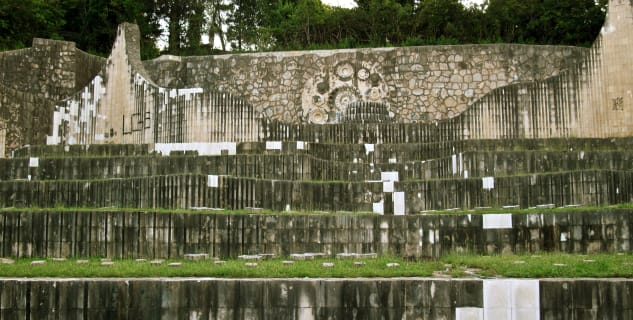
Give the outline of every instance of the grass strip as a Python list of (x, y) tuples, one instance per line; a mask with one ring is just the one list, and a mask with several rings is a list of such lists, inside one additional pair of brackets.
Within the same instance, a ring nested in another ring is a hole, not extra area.
[[(169, 259), (158, 265), (153, 265), (148, 261), (138, 262), (131, 259), (114, 260), (112, 266), (102, 266), (99, 258), (91, 258), (87, 264), (77, 264), (76, 258), (55, 263), (52, 259), (17, 259), (11, 264), (0, 264), (0, 277), (43, 277), (66, 278), (73, 277), (102, 278), (187, 277), (248, 278), (351, 278), (436, 277), (461, 278), (633, 278), (633, 254), (607, 254), (585, 255), (557, 254), (486, 256), (452, 254), (435, 261), (409, 261), (401, 258), (381, 257), (374, 259), (345, 259), (323, 258), (296, 261), (291, 265), (284, 265), (282, 259), (259, 260), (256, 267), (246, 266), (247, 260), (228, 260), (223, 264), (215, 264), (214, 260), (191, 261), (180, 259)], [(47, 260), (43, 265), (30, 265), (35, 260)], [(172, 267), (167, 264), (176, 262), (182, 263), (180, 267)], [(335, 263), (333, 267), (327, 268), (322, 265), (327, 262)], [(398, 267), (387, 267), (391, 263), (398, 263)], [(354, 264), (358, 261), (363, 261), (362, 267)]]
[(440, 260), (450, 267), (448, 274), (455, 277), (466, 276), (485, 277), (531, 278), (611, 278), (618, 277), (628, 278), (633, 277), (633, 254), (606, 254), (584, 255), (562, 254), (522, 255), (486, 256), (452, 254), (444, 257)]
[[(89, 259), (89, 264), (77, 264), (75, 259), (71, 259), (61, 262), (54, 262), (49, 259), (43, 265), (31, 265), (31, 262), (39, 259), (17, 259), (14, 264), (0, 264), (0, 277), (85, 277), (89, 278), (98, 277), (127, 277), (131, 278), (152, 277), (208, 277), (231, 278), (331, 278), (380, 277), (429, 277), (438, 266), (438, 262), (430, 263), (417, 263), (395, 258), (380, 257), (376, 259), (363, 259), (364, 265), (359, 267), (354, 265), (355, 260), (320, 259), (300, 261), (295, 261), (293, 265), (284, 265), (282, 259), (259, 260), (256, 267), (249, 267), (245, 264), (256, 261), (230, 260), (221, 265), (216, 265), (213, 260), (191, 261), (179, 259), (173, 259), (167, 260), (160, 265), (152, 265), (149, 261), (139, 262), (130, 259), (112, 260), (113, 266), (100, 266), (100, 259)], [(388, 268), (387, 263), (400, 263), (398, 268)], [(334, 263), (334, 267), (326, 268), (321, 265), (325, 262)], [(167, 264), (176, 262), (182, 263), (181, 267), (171, 267)]]

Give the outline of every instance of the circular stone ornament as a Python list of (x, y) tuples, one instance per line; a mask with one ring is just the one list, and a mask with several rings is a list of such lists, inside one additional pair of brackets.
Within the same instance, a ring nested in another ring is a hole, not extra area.
[(369, 70), (365, 68), (361, 68), (357, 73), (357, 77), (361, 80), (366, 80), (369, 78), (370, 74)]
[(341, 87), (333, 91), (330, 97), (332, 102), (332, 106), (335, 110), (340, 111), (344, 111), (349, 104), (356, 102), (359, 100), (357, 92), (351, 87)]
[(374, 102), (382, 100), (381, 99), (381, 94), (380, 89), (376, 88), (371, 88), (368, 93), (367, 96), (369, 100)]
[(328, 119), (328, 114), (322, 110), (318, 109), (315, 109), (310, 112), (308, 116), (308, 120), (310, 123), (317, 124), (323, 124), (327, 123)]
[(342, 62), (337, 65), (336, 70), (336, 75), (342, 80), (348, 80), (352, 78), (355, 72), (354, 68), (352, 64), (348, 62)]

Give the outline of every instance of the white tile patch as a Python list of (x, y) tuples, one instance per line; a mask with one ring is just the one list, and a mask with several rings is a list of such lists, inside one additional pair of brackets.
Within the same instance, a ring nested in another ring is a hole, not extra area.
[(512, 308), (512, 319), (521, 320), (535, 320), (540, 319), (540, 288), (538, 280), (511, 280)]
[(452, 174), (455, 175), (456, 175), (458, 171), (457, 164), (457, 156), (458, 155), (454, 154), (452, 156)]
[(217, 175), (208, 175), (208, 181), (207, 183), (208, 187), (214, 188), (218, 188), (219, 184), (219, 180)]
[(31, 157), (30, 159), (29, 157), (29, 167), (35, 168), (33, 167), (39, 167), (39, 158), (35, 157)]
[(389, 193), (394, 192), (394, 182), (392, 181), (387, 181), (383, 182), (383, 192), (385, 192)]
[(540, 305), (539, 280), (484, 280), (483, 286), (484, 288), (484, 306), (483, 313), (484, 319), (500, 319), (523, 320), (536, 320), (540, 319)]
[(396, 170), (395, 172), (381, 172), (381, 180), (384, 181), (399, 181), (399, 174)]
[(405, 203), (405, 192), (394, 192), (393, 196), (394, 208), (394, 215), (405, 215), (406, 210)]
[(367, 155), (372, 152), (374, 152), (375, 148), (374, 144), (367, 144), (363, 145), (365, 146), (366, 155)]
[(484, 320), (483, 309), (484, 308), (466, 307), (464, 308), (456, 308), (456, 320)]
[(296, 144), (296, 149), (299, 150), (304, 150), (305, 148), (305, 142), (301, 141), (297, 141)]
[(494, 177), (483, 177), (482, 179), (483, 189), (487, 190), (494, 189), (494, 185), (495, 181)]
[[(6, 131), (5, 127), (2, 122), (1, 120), (0, 123), (0, 158), (4, 158), (5, 156), (5, 147)], [(48, 136), (47, 139), (48, 141)]]
[(512, 214), (483, 214), (483, 229), (508, 229), (512, 228)]
[(280, 141), (267, 141), (266, 144), (266, 150), (282, 150), (282, 142)]
[(566, 242), (568, 240), (567, 237), (567, 233), (565, 232), (561, 232), (560, 237), (560, 241), (562, 242)]
[(382, 199), (380, 202), (373, 203), (373, 212), (379, 214), (384, 214), (384, 203)]

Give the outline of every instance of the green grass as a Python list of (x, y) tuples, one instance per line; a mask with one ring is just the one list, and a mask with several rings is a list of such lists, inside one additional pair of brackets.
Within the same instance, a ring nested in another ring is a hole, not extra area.
[(483, 256), (453, 254), (441, 258), (442, 262), (451, 265), (450, 272), (453, 276), (464, 275), (472, 275), (484, 277), (538, 278), (594, 278), (633, 277), (633, 254), (606, 254), (584, 255), (556, 254), (530, 255)]
[[(107, 267), (101, 266), (99, 259), (90, 259), (90, 263), (86, 265), (78, 265), (73, 258), (63, 262), (53, 262), (49, 260), (43, 265), (30, 266), (31, 261), (38, 259), (17, 259), (14, 264), (0, 264), (0, 277), (139, 277), (209, 277), (232, 278), (341, 278), (370, 277), (429, 277), (438, 266), (438, 262), (428, 263), (407, 262), (397, 258), (380, 257), (376, 259), (363, 259), (365, 265), (358, 267), (354, 265), (354, 260), (320, 259), (300, 261), (295, 261), (294, 265), (286, 266), (282, 264), (283, 259), (260, 260), (257, 267), (248, 267), (244, 264), (251, 261), (239, 260), (229, 260), (223, 265), (215, 265), (212, 260), (197, 261), (175, 260), (167, 260), (160, 266), (151, 265), (149, 261), (139, 262), (132, 260), (113, 260), (114, 265)], [(322, 262), (333, 262), (336, 266), (332, 268), (322, 268)], [(400, 268), (387, 268), (389, 262), (396, 262), (400, 264)], [(168, 267), (169, 262), (182, 262), (182, 267)]]
[[(31, 261), (38, 259), (17, 259), (14, 264), (0, 264), (0, 277), (46, 277), (65, 278), (72, 277), (103, 278), (122, 277), (138, 278), (147, 277), (207, 277), (230, 278), (350, 278), (437, 277), (468, 278), (610, 278), (618, 277), (627, 278), (633, 277), (633, 254), (622, 254), (572, 255), (566, 254), (483, 256), (452, 254), (435, 261), (408, 261), (401, 258), (381, 257), (374, 259), (352, 260), (339, 260), (332, 258), (321, 258), (313, 260), (295, 261), (293, 265), (287, 266), (282, 264), (283, 259), (260, 260), (257, 267), (247, 267), (244, 260), (229, 260), (223, 265), (217, 265), (211, 260), (198, 261), (174, 260), (167, 260), (160, 266), (151, 265), (149, 261), (139, 262), (130, 259), (114, 260), (114, 265), (108, 267), (100, 266), (100, 260), (93, 257), (88, 265), (77, 265), (75, 258), (59, 263), (48, 259), (45, 265), (30, 266)], [(335, 268), (325, 268), (321, 265), (325, 262), (334, 262)], [(182, 267), (168, 267), (169, 262), (182, 262)], [(388, 268), (386, 263), (399, 262), (400, 267)], [(354, 265), (354, 261), (362, 261), (366, 264), (359, 267)]]

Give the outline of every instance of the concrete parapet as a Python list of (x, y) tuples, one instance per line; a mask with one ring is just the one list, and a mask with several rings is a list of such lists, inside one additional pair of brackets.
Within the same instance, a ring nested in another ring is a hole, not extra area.
[(205, 252), (211, 257), (219, 258), (244, 256), (248, 258), (287, 257), (300, 260), (323, 256), (328, 257), (353, 252), (356, 259), (378, 255), (390, 255), (414, 258), (434, 258), (451, 253), (496, 254), (558, 252), (570, 253), (633, 252), (630, 232), (633, 228), (633, 212), (629, 209), (615, 209), (596, 212), (581, 211), (549, 213), (537, 210), (533, 213), (517, 214), (485, 214), (390, 216), (265, 215), (188, 214), (136, 212), (0, 212), (0, 255), (8, 257), (99, 257), (148, 259), (186, 257), (189, 252)]
[(631, 291), (633, 281), (624, 279), (559, 279), (525, 280), (509, 279), (497, 280), (400, 278), (394, 279), (215, 279), (208, 278), (148, 279), (17, 279), (5, 278), (0, 281), (1, 317), (9, 319), (33, 318), (88, 319), (200, 319), (354, 319), (469, 319), (629, 319), (633, 314)]

